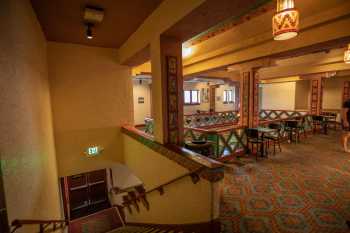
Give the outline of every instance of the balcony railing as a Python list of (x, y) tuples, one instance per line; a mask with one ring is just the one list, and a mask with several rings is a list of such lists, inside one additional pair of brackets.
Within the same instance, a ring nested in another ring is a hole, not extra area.
[(237, 155), (245, 153), (247, 146), (245, 131), (245, 127), (241, 127), (236, 125), (235, 126), (231, 126), (214, 129), (210, 129), (190, 128), (188, 127), (184, 129), (184, 137), (185, 141), (210, 141), (213, 145), (213, 153), (215, 158), (220, 159), (223, 157), (231, 155)]
[(204, 128), (209, 127), (220, 126), (236, 124), (239, 122), (239, 112), (237, 111), (225, 111), (223, 112), (203, 112), (194, 114), (184, 115), (184, 127), (197, 128)]
[(302, 117), (307, 115), (310, 113), (306, 110), (273, 110), (261, 109), (259, 113), (260, 122), (268, 121), (266, 122), (273, 121), (277, 121), (284, 120), (293, 119), (297, 117)]

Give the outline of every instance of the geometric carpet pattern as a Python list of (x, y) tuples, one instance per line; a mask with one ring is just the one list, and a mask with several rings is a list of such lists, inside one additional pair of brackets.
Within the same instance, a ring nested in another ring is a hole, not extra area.
[(343, 152), (340, 143), (340, 132), (330, 132), (330, 135), (317, 135), (309, 136), (298, 144), (284, 144), (281, 152), (271, 155), (267, 158), (260, 158), (256, 163), (255, 158), (240, 158), (244, 165), (239, 167), (228, 165), (226, 170), (224, 179), (221, 185), (221, 193), (220, 216), (223, 232), (258, 233), (280, 232), (285, 233), (341, 233), (350, 232), (345, 220), (350, 220), (350, 154)]

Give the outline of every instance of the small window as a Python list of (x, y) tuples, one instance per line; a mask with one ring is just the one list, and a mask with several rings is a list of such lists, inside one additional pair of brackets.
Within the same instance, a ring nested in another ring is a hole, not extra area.
[(223, 97), (223, 102), (226, 103), (234, 103), (235, 95), (235, 94), (234, 90), (224, 90)]
[(185, 90), (184, 93), (184, 103), (187, 105), (193, 105), (200, 104), (200, 91), (198, 90)]

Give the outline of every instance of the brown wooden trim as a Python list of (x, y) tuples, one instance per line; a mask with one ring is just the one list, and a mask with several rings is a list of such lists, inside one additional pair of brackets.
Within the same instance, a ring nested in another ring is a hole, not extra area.
[(172, 230), (175, 232), (181, 231), (187, 233), (185, 232), (204, 233), (220, 233), (221, 228), (220, 219), (216, 219), (208, 222), (199, 223), (185, 224), (161, 224), (135, 223), (131, 222), (127, 223), (127, 225), (132, 226), (153, 227), (162, 230), (162, 229), (166, 230)]

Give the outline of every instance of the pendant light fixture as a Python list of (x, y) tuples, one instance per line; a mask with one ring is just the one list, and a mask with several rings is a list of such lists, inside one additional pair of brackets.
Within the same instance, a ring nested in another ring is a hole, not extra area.
[(348, 64), (350, 64), (350, 45), (349, 43), (348, 48), (344, 53), (344, 62)]
[(292, 38), (298, 35), (299, 29), (299, 13), (295, 8), (294, 0), (277, 0), (277, 11), (273, 17), (272, 22), (274, 40), (287, 40)]

